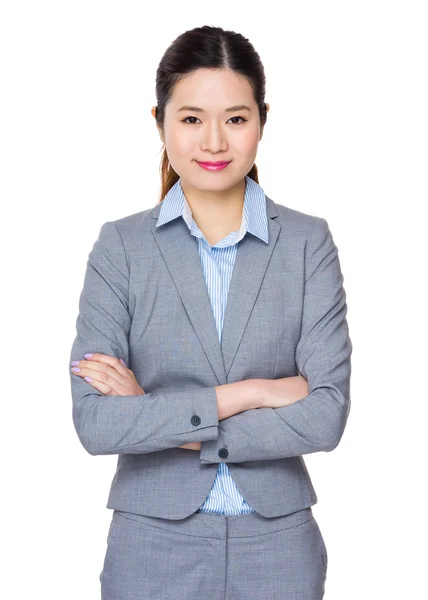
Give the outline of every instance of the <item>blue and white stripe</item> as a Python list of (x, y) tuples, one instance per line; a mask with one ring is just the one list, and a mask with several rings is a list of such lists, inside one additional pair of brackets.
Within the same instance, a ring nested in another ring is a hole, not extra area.
[[(268, 244), (268, 227), (265, 194), (262, 188), (251, 177), (245, 176), (246, 184), (242, 220), (239, 230), (232, 232), (215, 245), (211, 247), (192, 217), (192, 212), (185, 196), (179, 179), (169, 191), (163, 200), (159, 215), (157, 226), (161, 226), (178, 217), (182, 216), (197, 244), (203, 272), (210, 298), (220, 342), (229, 288), (239, 242), (248, 231)], [(217, 473), (210, 492), (198, 511), (220, 514), (234, 515), (255, 512), (242, 496), (232, 478), (226, 463), (219, 463)]]

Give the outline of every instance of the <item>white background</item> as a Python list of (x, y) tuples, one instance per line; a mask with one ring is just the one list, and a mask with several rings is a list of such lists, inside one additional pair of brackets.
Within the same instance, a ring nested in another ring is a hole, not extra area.
[(2, 278), (2, 504), (1, 543), (3, 550), (0, 595), (9, 600), (39, 597), (55, 600), (97, 599), (111, 513), (105, 507), (117, 456), (89, 456), (80, 444), (72, 424), (69, 361), (86, 261), (102, 223), (155, 206), (160, 188), (161, 144), (150, 109), (155, 103), (155, 71), (165, 49), (182, 31), (206, 24), (236, 30), (250, 39), (264, 62), (267, 80), (266, 100), (271, 107), (256, 161), (262, 188), (275, 202), (327, 219), (339, 250), (348, 304), (348, 321), (353, 345), (351, 411), (343, 439), (335, 451), (305, 457), (319, 500), (313, 509), (330, 554), (325, 600), (427, 599), (427, 525), (424, 488), (427, 477), (427, 394), (425, 380), (427, 354), (426, 231), (428, 120), (426, 3), (409, 1), (263, 2), (170, 3), (59, 1), (20, 2), (16, 0), (2, 3), (0, 15), (0, 166)]

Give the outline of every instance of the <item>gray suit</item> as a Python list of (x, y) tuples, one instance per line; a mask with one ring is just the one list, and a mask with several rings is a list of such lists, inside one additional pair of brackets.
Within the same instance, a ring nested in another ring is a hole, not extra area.
[[(225, 461), (240, 491), (252, 507), (265, 518), (286, 515), (313, 505), (318, 501), (302, 455), (336, 448), (342, 436), (350, 410), (351, 343), (346, 319), (347, 307), (338, 253), (326, 220), (277, 204), (266, 195), (269, 231), (269, 244), (247, 234), (240, 242), (227, 302), (221, 346), (195, 242), (182, 219), (173, 220), (168, 227), (155, 228), (161, 205), (105, 224), (90, 253), (76, 322), (77, 334), (72, 347), (70, 360), (82, 360), (86, 352), (98, 352), (123, 358), (146, 393), (141, 396), (104, 396), (80, 377), (70, 373), (74, 424), (82, 445), (91, 455), (118, 454), (118, 461), (106, 508), (165, 519), (182, 519), (196, 512), (206, 498), (214, 480), (219, 462)], [(287, 407), (251, 409), (218, 422), (215, 386), (252, 378), (276, 379), (300, 374), (308, 380), (309, 396)], [(184, 443), (202, 441), (201, 452), (180, 448)]]

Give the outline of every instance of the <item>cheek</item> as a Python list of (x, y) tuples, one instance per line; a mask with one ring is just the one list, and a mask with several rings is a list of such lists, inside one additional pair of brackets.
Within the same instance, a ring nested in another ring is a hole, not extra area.
[(256, 154), (259, 142), (259, 134), (258, 127), (250, 130), (248, 128), (242, 135), (239, 139), (236, 139), (236, 145), (237, 149), (244, 154), (248, 155), (252, 155)]
[(194, 145), (195, 136), (192, 136), (189, 131), (186, 130), (184, 125), (180, 124), (181, 125), (171, 126), (168, 130), (166, 139), (170, 147), (176, 152), (180, 152), (185, 149)]
[(180, 135), (178, 132), (171, 135), (167, 140), (167, 145), (169, 160), (174, 169), (174, 164), (178, 165), (187, 163), (189, 159), (196, 156), (195, 151), (195, 145), (189, 137), (190, 136)]

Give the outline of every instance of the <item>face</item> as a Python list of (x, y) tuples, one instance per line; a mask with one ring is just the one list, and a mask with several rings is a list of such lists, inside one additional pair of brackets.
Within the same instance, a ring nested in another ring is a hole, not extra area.
[[(183, 184), (201, 190), (218, 192), (229, 189), (238, 184), (249, 172), (255, 161), (259, 142), (262, 137), (258, 107), (253, 97), (251, 86), (245, 78), (229, 70), (198, 69), (181, 80), (175, 85), (172, 97), (165, 109), (164, 131), (159, 129), (160, 137), (166, 148), (171, 166), (181, 178)], [(218, 162), (231, 161), (226, 168), (213, 171), (207, 170), (200, 166), (197, 162)]]

